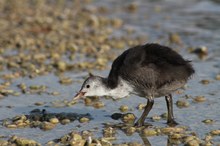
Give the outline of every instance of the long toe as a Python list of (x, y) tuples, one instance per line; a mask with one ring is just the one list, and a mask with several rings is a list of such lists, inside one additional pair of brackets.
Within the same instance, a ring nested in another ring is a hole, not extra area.
[(171, 121), (167, 121), (167, 123), (170, 127), (174, 127), (179, 124), (174, 120)]
[(144, 127), (142, 126), (147, 127), (149, 127), (153, 125), (149, 123), (146, 123), (138, 121), (133, 125), (136, 127)]
[(136, 127), (140, 127), (144, 125), (144, 121), (139, 120), (133, 125)]

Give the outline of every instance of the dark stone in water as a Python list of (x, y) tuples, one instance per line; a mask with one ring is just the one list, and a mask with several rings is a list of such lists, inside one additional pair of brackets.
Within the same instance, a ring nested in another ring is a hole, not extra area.
[(122, 118), (123, 114), (119, 113), (115, 113), (111, 115), (111, 118), (115, 120), (120, 120), (118, 119)]
[(65, 112), (59, 113), (50, 113), (45, 109), (39, 110), (41, 109), (35, 109), (30, 112), (30, 115), (26, 115), (27, 118), (32, 121), (48, 121), (52, 118), (56, 118), (60, 120), (60, 121), (64, 119), (69, 119), (70, 121), (74, 121), (79, 119), (83, 117), (86, 117), (90, 119), (90, 120), (93, 119), (89, 113), (85, 114), (71, 113), (63, 113)]

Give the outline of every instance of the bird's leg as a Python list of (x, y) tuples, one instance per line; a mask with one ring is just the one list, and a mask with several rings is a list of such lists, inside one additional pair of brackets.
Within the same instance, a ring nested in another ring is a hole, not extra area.
[(173, 110), (173, 104), (172, 95), (170, 94), (166, 96), (165, 97), (167, 106), (168, 114), (167, 124), (171, 126), (174, 126), (178, 124), (174, 119)]
[(148, 99), (147, 104), (145, 107), (144, 111), (141, 116), (135, 124), (135, 126), (139, 126), (137, 127), (142, 126), (144, 125), (144, 122), (148, 114), (152, 108), (154, 103), (154, 100), (152, 96), (151, 95)]

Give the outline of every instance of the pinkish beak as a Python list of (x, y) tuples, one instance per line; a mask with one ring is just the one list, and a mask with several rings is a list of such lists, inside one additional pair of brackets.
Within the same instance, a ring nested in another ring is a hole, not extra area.
[(79, 91), (73, 98), (74, 101), (79, 99), (83, 97), (85, 93), (86, 92), (83, 92)]

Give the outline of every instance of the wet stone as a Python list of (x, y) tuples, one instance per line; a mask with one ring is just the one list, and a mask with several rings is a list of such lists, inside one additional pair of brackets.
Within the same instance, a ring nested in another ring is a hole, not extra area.
[(125, 129), (125, 133), (128, 135), (131, 135), (136, 132), (136, 128), (134, 127), (129, 127)]
[(40, 144), (33, 140), (19, 137), (15, 136), (12, 136), (10, 139), (11, 144), (15, 144), (21, 146), (42, 146)]
[(43, 122), (40, 126), (41, 129), (44, 130), (50, 130), (54, 128), (55, 128), (55, 124), (48, 122)]
[(102, 102), (100, 101), (95, 103), (94, 102), (93, 107), (98, 108), (102, 108), (106, 105)]
[(111, 127), (105, 127), (107, 128), (103, 129), (103, 136), (106, 137), (115, 137), (116, 131), (117, 130)]
[(122, 118), (123, 114), (119, 113), (115, 113), (111, 115), (111, 118), (115, 120), (118, 120)]
[(154, 121), (158, 121), (162, 118), (160, 116), (156, 115), (154, 116), (153, 116), (150, 118)]
[(163, 127), (165, 128), (161, 128), (160, 131), (165, 134), (174, 133), (178, 133), (186, 131), (185, 130), (185, 128), (181, 127)]
[(156, 136), (157, 135), (157, 131), (154, 129), (145, 128), (142, 132), (145, 136)]
[(188, 106), (190, 105), (188, 101), (184, 100), (178, 100), (176, 103), (177, 107), (182, 108), (190, 107)]
[(214, 120), (210, 119), (206, 119), (202, 121), (202, 122), (206, 124), (210, 124), (214, 123)]
[(127, 112), (129, 108), (128, 107), (127, 105), (121, 105), (119, 109), (120, 109), (121, 112)]
[(60, 123), (64, 125), (74, 121), (78, 119), (80, 119), (85, 122), (87, 120), (91, 120), (92, 118), (90, 114), (86, 114), (68, 113), (51, 113), (45, 110), (46, 109), (41, 110), (39, 109), (35, 109), (31, 111), (29, 115), (24, 115), (16, 116), (11, 119), (7, 119), (3, 120), (2, 125), (8, 128), (18, 128), (29, 127), (33, 128), (37, 127), (43, 130), (50, 130), (54, 128), (55, 128), (56, 124)]
[(218, 128), (217, 130), (213, 130), (209, 133), (214, 136), (219, 136), (220, 134), (220, 130)]
[(204, 85), (206, 85), (210, 83), (210, 80), (204, 79), (205, 80), (201, 80), (200, 83)]
[(206, 98), (203, 96), (196, 96), (194, 99), (195, 102), (202, 102), (206, 101)]
[(217, 74), (215, 78), (216, 80), (220, 80), (220, 74)]
[(69, 77), (64, 77), (62, 78), (61, 78), (59, 82), (62, 84), (67, 85), (68, 85), (72, 84), (73, 80)]
[(146, 106), (146, 104), (140, 103), (137, 108), (139, 110), (143, 110)]
[(132, 113), (128, 113), (123, 115), (121, 120), (126, 123), (133, 123), (134, 122), (136, 118), (134, 114)]
[(83, 117), (79, 119), (80, 124), (81, 123), (85, 123), (89, 122), (89, 118)]

